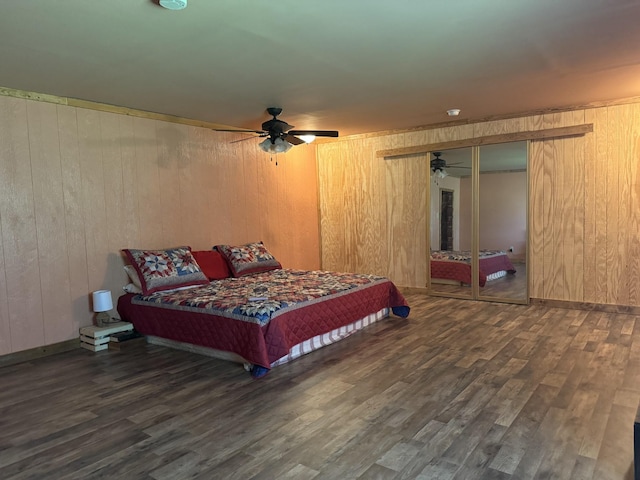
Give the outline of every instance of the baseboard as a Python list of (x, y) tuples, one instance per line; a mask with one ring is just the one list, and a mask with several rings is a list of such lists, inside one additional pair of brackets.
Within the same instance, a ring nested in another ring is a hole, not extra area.
[[(599, 311), (607, 313), (615, 313), (636, 315), (640, 315), (640, 306), (608, 304), (603, 304), (584, 302), (534, 298), (530, 298), (530, 304), (543, 306), (551, 308), (561, 308), (578, 310)], [(430, 295), (429, 290), (425, 287), (407, 287), (403, 286), (398, 288), (402, 294), (421, 294)], [(461, 298), (454, 295), (442, 295), (438, 294), (432, 296), (447, 296), (453, 298)]]
[(413, 287), (399, 286), (398, 289), (402, 294), (423, 294), (427, 295), (428, 291), (427, 287)]
[(80, 347), (80, 343), (78, 338), (73, 339), (53, 344), (34, 348), (22, 351), (0, 356), (0, 367), (26, 362), (39, 358), (76, 349)]
[(539, 305), (554, 308), (561, 308), (581, 310), (599, 311), (609, 313), (616, 313), (636, 315), (640, 315), (640, 306), (621, 305), (611, 304), (601, 304), (585, 302), (581, 302), (558, 300), (531, 298), (530, 303), (534, 305)]

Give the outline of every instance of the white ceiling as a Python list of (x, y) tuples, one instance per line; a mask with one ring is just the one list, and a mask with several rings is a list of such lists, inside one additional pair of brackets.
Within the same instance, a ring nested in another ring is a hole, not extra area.
[(267, 117), (266, 106), (283, 106), (282, 119), (300, 129), (338, 129), (342, 135), (408, 128), (448, 121), (447, 108), (463, 109), (457, 120), (467, 120), (640, 96), (640, 0), (304, 0), (189, 0), (186, 10), (170, 12), (151, 0), (5, 0), (0, 13), (0, 86), (10, 88), (94, 101), (256, 130)]

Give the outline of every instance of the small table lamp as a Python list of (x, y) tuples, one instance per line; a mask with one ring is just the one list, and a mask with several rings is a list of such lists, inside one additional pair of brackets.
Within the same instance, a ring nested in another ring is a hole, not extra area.
[(93, 292), (92, 296), (93, 302), (93, 311), (97, 313), (96, 318), (96, 323), (98, 327), (102, 327), (111, 322), (110, 316), (107, 312), (113, 308), (111, 292), (108, 290), (99, 290)]

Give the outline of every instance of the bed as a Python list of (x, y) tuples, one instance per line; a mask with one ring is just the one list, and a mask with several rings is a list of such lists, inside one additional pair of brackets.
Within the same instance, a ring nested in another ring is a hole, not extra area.
[[(471, 252), (467, 251), (455, 251), (439, 250), (437, 251), (432, 251), (430, 261), (432, 282), (445, 281), (451, 281), (461, 284), (471, 284)], [(516, 271), (506, 252), (498, 250), (481, 250), (479, 253), (479, 283), (480, 287), (484, 287), (487, 281), (495, 280), (509, 274), (515, 274)]]
[[(184, 285), (181, 279), (175, 279), (169, 287), (157, 289), (154, 283), (147, 284), (140, 278), (145, 291), (138, 293), (127, 293), (119, 298), (117, 308), (122, 320), (128, 321), (151, 342), (190, 350), (240, 362), (256, 377), (264, 376), (270, 369), (321, 347), (342, 339), (363, 328), (391, 314), (406, 318), (410, 310), (405, 298), (388, 278), (372, 275), (285, 269), (269, 254), (260, 242), (236, 247), (217, 246), (219, 254), (229, 253), (232, 259), (245, 258), (240, 262), (227, 262), (229, 275), (222, 271), (217, 275), (207, 272), (204, 282), (201, 275)], [(181, 247), (183, 257), (176, 262), (190, 264), (191, 274), (196, 273), (189, 247)], [(133, 265), (141, 265), (140, 257), (156, 262), (148, 251), (128, 256)], [(258, 252), (238, 254), (238, 249), (255, 248)], [(263, 258), (262, 262), (246, 260), (250, 259)], [(144, 268), (139, 268), (137, 273), (144, 275)]]

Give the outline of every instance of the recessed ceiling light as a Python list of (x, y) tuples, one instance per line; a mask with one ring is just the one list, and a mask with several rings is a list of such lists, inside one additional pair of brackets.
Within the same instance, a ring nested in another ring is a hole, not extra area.
[(159, 0), (159, 4), (163, 7), (170, 10), (181, 10), (187, 7), (187, 0)]
[(447, 110), (447, 114), (450, 116), (458, 116), (461, 110), (456, 108), (455, 109), (451, 109)]

